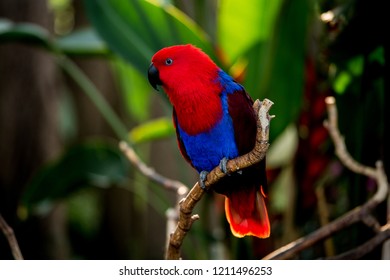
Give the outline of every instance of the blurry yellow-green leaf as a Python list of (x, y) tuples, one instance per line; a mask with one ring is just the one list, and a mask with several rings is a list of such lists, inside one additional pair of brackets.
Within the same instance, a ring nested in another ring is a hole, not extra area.
[(292, 163), (296, 154), (297, 149), (298, 145), (298, 131), (295, 124), (290, 124), (272, 143), (267, 153), (267, 168), (274, 169), (286, 166)]
[(132, 129), (129, 134), (130, 140), (134, 143), (140, 143), (153, 140), (161, 139), (173, 136), (175, 132), (171, 119), (166, 118), (162, 117), (164, 118), (155, 119), (144, 123)]
[(231, 0), (222, 0), (219, 5), (217, 38), (220, 46), (231, 62), (235, 60), (257, 42), (268, 38), (273, 29), (275, 17), (283, 0), (274, 0), (270, 1), (266, 0), (249, 0), (244, 2)]
[(337, 75), (337, 76), (333, 84), (333, 87), (336, 93), (341, 94), (343, 94), (348, 86), (349, 86), (352, 80), (351, 74), (345, 71), (344, 71)]
[(294, 178), (294, 165), (289, 165), (282, 169), (281, 174), (277, 178), (270, 188), (270, 197), (272, 197), (271, 204), (272, 210), (277, 213), (282, 213), (286, 211), (291, 205), (291, 201), (295, 199), (294, 195), (295, 187), (295, 181), (291, 179)]

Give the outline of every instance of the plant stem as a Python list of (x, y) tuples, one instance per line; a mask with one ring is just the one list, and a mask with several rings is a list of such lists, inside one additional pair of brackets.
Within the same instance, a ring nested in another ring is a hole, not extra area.
[(104, 118), (108, 123), (111, 127), (119, 139), (123, 140), (130, 144), (128, 134), (127, 128), (121, 120), (113, 110), (108, 103), (103, 97), (101, 93), (91, 81), (81, 70), (75, 63), (68, 58), (64, 56), (58, 56), (57, 61), (59, 65), (79, 86), (95, 105)]

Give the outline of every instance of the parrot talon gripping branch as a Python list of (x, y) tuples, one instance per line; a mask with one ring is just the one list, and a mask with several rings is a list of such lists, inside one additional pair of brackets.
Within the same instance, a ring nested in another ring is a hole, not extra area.
[(199, 177), (199, 182), (200, 186), (203, 190), (207, 190), (207, 189), (205, 185), (205, 181), (207, 180), (207, 176), (209, 173), (210, 172), (204, 170), (200, 172)]
[(227, 174), (227, 169), (226, 165), (228, 160), (226, 157), (223, 157), (220, 162), (219, 165), (220, 169), (225, 173)]

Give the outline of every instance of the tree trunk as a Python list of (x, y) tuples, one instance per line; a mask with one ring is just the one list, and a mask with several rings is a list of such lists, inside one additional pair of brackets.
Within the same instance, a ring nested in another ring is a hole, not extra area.
[[(16, 213), (19, 200), (22, 192), (28, 181), (41, 165), (58, 155), (61, 148), (61, 142), (58, 129), (59, 75), (54, 61), (50, 54), (43, 50), (19, 44), (8, 43), (0, 45), (0, 191), (0, 212), (12, 227), (15, 223)], [(15, 22), (30, 22), (38, 24), (47, 29), (51, 29), (52, 19), (47, 9), (47, 0), (28, 1), (18, 0), (1, 0), (0, 5), (0, 17), (7, 18)], [(5, 252), (9, 251), (1, 233), (0, 235), (0, 258), (4, 257)]]

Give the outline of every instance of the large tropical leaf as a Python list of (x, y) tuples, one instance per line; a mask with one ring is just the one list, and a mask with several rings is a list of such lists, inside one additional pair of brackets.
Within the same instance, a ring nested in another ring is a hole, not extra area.
[(279, 13), (277, 19), (274, 32), (270, 39), (264, 42), (260, 41), (249, 50), (246, 56), (248, 61), (244, 86), (253, 97), (262, 99), (266, 97), (273, 101), (275, 105), (272, 109), (272, 113), (278, 117), (272, 122), (272, 126), (270, 138), (273, 139), (278, 135), (292, 122), (296, 120), (301, 108), (304, 90), (304, 78), (305, 60), (307, 25), (311, 6), (308, 0), (301, 0), (295, 1), (289, 0), (285, 0), (282, 5)]
[(133, 65), (136, 69), (142, 73), (146, 72), (152, 56), (157, 50), (170, 45), (191, 43), (198, 46), (214, 58), (213, 50), (204, 32), (185, 15), (174, 7), (170, 5), (163, 6), (155, 2), (142, 0), (131, 0), (127, 1), (119, 0), (85, 0), (87, 13), (94, 27), (111, 49)]
[(133, 128), (129, 133), (129, 137), (133, 144), (137, 144), (148, 141), (160, 139), (170, 137), (175, 135), (175, 130), (171, 119), (163, 117), (146, 122)]
[(116, 74), (115, 77), (117, 78), (119, 87), (128, 112), (133, 119), (137, 121), (144, 121), (150, 116), (149, 104), (152, 95), (151, 86), (145, 78), (146, 74), (144, 72), (143, 74), (138, 71), (132, 66), (124, 61), (120, 59), (115, 59), (113, 65), (114, 70)]
[(266, 0), (249, 0), (244, 2), (232, 0), (222, 0), (220, 2), (218, 16), (218, 28), (217, 37), (219, 45), (230, 62), (234, 62), (240, 56), (249, 50), (252, 46), (260, 41), (264, 41), (268, 39), (273, 30), (275, 18), (282, 2), (282, 0), (274, 0), (270, 1)]

